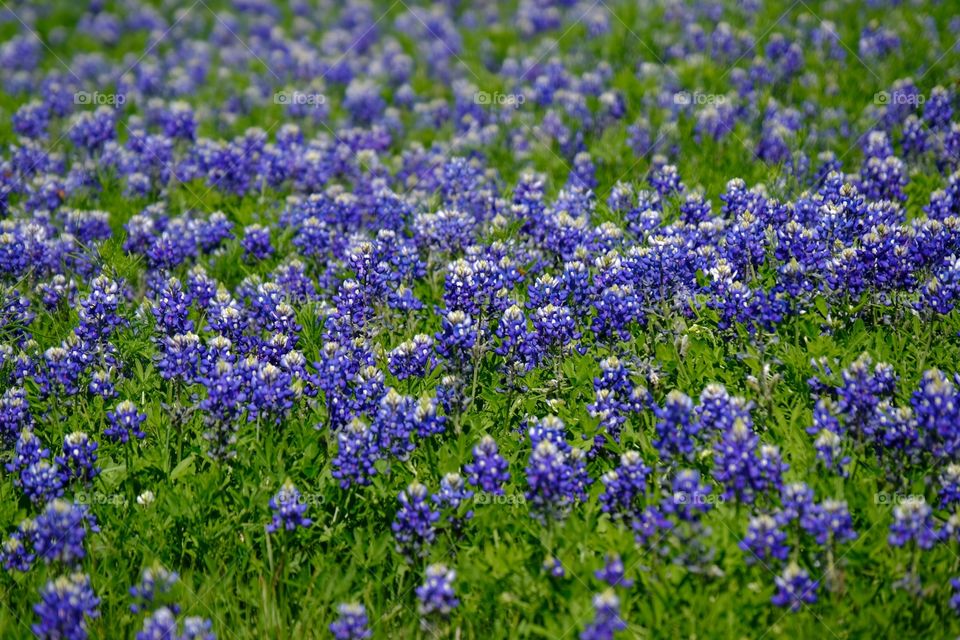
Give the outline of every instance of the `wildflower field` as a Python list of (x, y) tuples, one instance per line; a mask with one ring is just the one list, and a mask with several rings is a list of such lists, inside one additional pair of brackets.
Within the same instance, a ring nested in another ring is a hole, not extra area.
[(960, 15), (956, 2), (917, 0), (290, 0), (0, 0), (0, 638), (180, 640), (283, 639), (946, 638), (960, 636), (960, 255)]

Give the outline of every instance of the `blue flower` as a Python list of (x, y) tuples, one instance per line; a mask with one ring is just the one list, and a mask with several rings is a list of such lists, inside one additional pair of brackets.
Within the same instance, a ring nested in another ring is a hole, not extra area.
[(774, 605), (781, 607), (789, 607), (791, 611), (797, 612), (805, 605), (814, 604), (817, 600), (817, 593), (819, 586), (819, 581), (813, 581), (810, 577), (808, 572), (795, 563), (790, 563), (784, 570), (782, 574), (775, 577), (775, 583), (777, 590), (771, 600)]
[(605, 565), (594, 573), (596, 578), (605, 582), (614, 587), (619, 587), (630, 588), (634, 583), (634, 581), (625, 577), (625, 567), (619, 555), (613, 554), (605, 557)]
[(473, 462), (465, 465), (464, 470), (467, 475), (468, 482), (473, 486), (481, 490), (497, 495), (503, 495), (502, 485), (510, 479), (507, 462), (498, 452), (497, 442), (490, 435), (485, 435), (473, 449)]
[(140, 413), (132, 402), (125, 400), (118, 404), (116, 408), (106, 413), (110, 426), (104, 430), (104, 435), (109, 439), (126, 443), (131, 435), (142, 440), (146, 435), (140, 427), (146, 419), (146, 414)]
[(426, 568), (426, 577), (424, 583), (416, 588), (416, 594), (419, 601), (418, 610), (423, 618), (434, 616), (447, 617), (453, 609), (460, 605), (453, 588), (453, 583), (456, 578), (456, 573), (442, 564), (432, 564)]
[(371, 637), (371, 632), (368, 627), (368, 620), (366, 609), (362, 604), (354, 603), (343, 603), (338, 606), (338, 619), (329, 625), (329, 629), (336, 640), (363, 640)]
[(762, 514), (751, 518), (749, 522), (746, 536), (740, 542), (738, 546), (747, 554), (746, 560), (748, 564), (773, 558), (782, 561), (786, 560), (790, 550), (787, 540), (787, 535), (779, 528), (779, 524), (775, 518), (769, 515)]
[(87, 624), (88, 620), (98, 618), (100, 614), (99, 608), (100, 600), (96, 596), (91, 586), (89, 577), (80, 573), (74, 573), (48, 582), (41, 590), (41, 601), (34, 606), (34, 611), (40, 620), (31, 627), (38, 638), (50, 640), (84, 640), (88, 639)]
[(612, 640), (617, 632), (624, 630), (627, 626), (620, 616), (620, 600), (612, 590), (608, 590), (593, 597), (594, 619), (580, 634), (581, 640)]
[(302, 499), (301, 495), (290, 479), (287, 479), (276, 494), (271, 498), (269, 505), (273, 512), (272, 522), (265, 528), (270, 533), (278, 531), (282, 528), (290, 532), (300, 527), (306, 528), (312, 524), (312, 519), (305, 517), (308, 506)]
[(931, 549), (940, 540), (942, 532), (937, 530), (932, 514), (932, 508), (920, 497), (911, 496), (905, 499), (899, 504), (895, 506), (893, 512), (894, 520), (890, 527), (890, 532), (888, 539), (890, 546), (901, 547), (913, 541), (919, 549)]
[(397, 552), (412, 560), (426, 555), (436, 536), (435, 524), (440, 519), (440, 512), (432, 510), (428, 499), (428, 488), (420, 483), (415, 481), (397, 496), (401, 505), (391, 526), (396, 542)]

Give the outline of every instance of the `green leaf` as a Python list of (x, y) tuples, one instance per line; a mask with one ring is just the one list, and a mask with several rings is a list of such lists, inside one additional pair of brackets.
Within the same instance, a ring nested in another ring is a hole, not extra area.
[(195, 466), (194, 464), (195, 456), (191, 454), (186, 458), (179, 462), (170, 474), (170, 481), (176, 481), (182, 477), (194, 475), (195, 471)]

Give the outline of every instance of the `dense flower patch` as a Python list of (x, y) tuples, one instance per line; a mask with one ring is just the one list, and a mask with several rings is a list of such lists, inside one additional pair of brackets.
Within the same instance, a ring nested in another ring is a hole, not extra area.
[(538, 0), (420, 3), (236, 0), (189, 2), (0, 3), (0, 136), (0, 565), (0, 635), (5, 637), (209, 640), (215, 638), (538, 637), (947, 637), (960, 631), (960, 269), (960, 100), (957, 93), (960, 23), (948, 3), (840, 0), (831, 2)]

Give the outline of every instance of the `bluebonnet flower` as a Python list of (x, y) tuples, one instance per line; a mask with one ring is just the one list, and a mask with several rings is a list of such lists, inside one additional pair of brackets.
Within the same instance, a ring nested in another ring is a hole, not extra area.
[(747, 427), (751, 427), (753, 423), (751, 415), (752, 404), (742, 398), (730, 395), (722, 384), (712, 383), (704, 387), (701, 393), (696, 411), (702, 430), (708, 433), (723, 434), (733, 428), (739, 418)]
[(721, 433), (721, 439), (714, 445), (714, 465), (713, 474), (716, 479), (727, 486), (727, 495), (738, 496), (748, 502), (752, 502), (754, 490), (763, 488), (756, 454), (759, 438), (753, 431), (751, 426), (752, 422), (747, 414), (746, 419), (738, 416), (727, 429)]
[(814, 491), (806, 484), (802, 482), (786, 484), (781, 490), (781, 500), (782, 510), (778, 515), (778, 519), (782, 524), (791, 521), (796, 520), (802, 517), (813, 508), (814, 502)]
[(507, 462), (498, 452), (497, 442), (490, 435), (485, 435), (473, 449), (473, 462), (467, 464), (464, 468), (469, 483), (480, 490), (497, 495), (503, 495), (502, 485), (510, 479)]
[(405, 490), (401, 491), (398, 497), (401, 506), (391, 527), (395, 537), (397, 551), (409, 559), (425, 556), (436, 536), (435, 523), (440, 519), (440, 512), (432, 510), (428, 499), (428, 488), (419, 482), (413, 481)]
[(12, 117), (13, 131), (19, 135), (28, 138), (46, 138), (51, 116), (49, 108), (43, 103), (37, 100), (32, 100), (16, 110)]
[(405, 460), (416, 446), (412, 439), (417, 430), (415, 402), (413, 398), (399, 394), (394, 389), (390, 387), (380, 400), (371, 428), (377, 440), (378, 448), (385, 453), (389, 452), (400, 460)]
[(938, 456), (951, 456), (960, 450), (960, 405), (955, 384), (939, 370), (925, 371), (920, 387), (912, 394), (911, 404), (918, 427), (934, 440), (933, 453)]
[(823, 429), (819, 433), (814, 443), (818, 460), (822, 461), (825, 468), (835, 472), (842, 477), (848, 477), (847, 465), (851, 462), (849, 456), (845, 456), (843, 452), (843, 442), (841, 437), (835, 432), (828, 429)]
[(413, 419), (417, 435), (421, 438), (425, 438), (443, 433), (445, 431), (447, 423), (447, 416), (437, 414), (438, 402), (436, 397), (422, 396), (417, 403), (413, 415)]
[(112, 411), (106, 413), (110, 426), (104, 430), (104, 435), (111, 440), (126, 443), (131, 435), (142, 440), (146, 435), (141, 426), (146, 419), (146, 414), (140, 413), (132, 402), (128, 400), (124, 400)]
[(449, 569), (443, 564), (434, 564), (427, 567), (425, 582), (416, 588), (416, 594), (419, 601), (418, 610), (422, 617), (438, 616), (445, 617), (460, 604), (453, 588), (453, 583), (456, 578), (456, 572)]
[(437, 352), (442, 356), (463, 363), (468, 363), (470, 359), (470, 353), (479, 337), (475, 322), (470, 316), (459, 310), (454, 310), (448, 312), (442, 319), (442, 330), (435, 335)]
[(117, 394), (109, 371), (97, 371), (92, 374), (88, 388), (88, 392), (93, 395), (97, 395), (107, 400), (114, 398)]
[(264, 260), (271, 256), (274, 250), (271, 244), (270, 229), (261, 225), (256, 224), (245, 227), (243, 237), (240, 242), (244, 250), (245, 259)]
[[(129, 588), (129, 593), (135, 602), (129, 606), (131, 613), (137, 613), (147, 610), (155, 604), (157, 598), (169, 593), (178, 581), (180, 576), (175, 572), (171, 572), (157, 563), (152, 566), (144, 568), (139, 581), (136, 585)], [(178, 612), (177, 605), (172, 605), (174, 613)]]
[(270, 363), (261, 363), (253, 359), (245, 363), (251, 370), (249, 401), (247, 406), (248, 410), (248, 420), (253, 421), (259, 419), (269, 420), (279, 425), (292, 408), (295, 394), (292, 384), (293, 380), (290, 373)]
[(4, 465), (6, 470), (11, 473), (17, 473), (43, 459), (49, 458), (50, 453), (49, 449), (45, 448), (37, 435), (30, 428), (23, 428), (19, 433), (15, 443), (12, 459)]
[(175, 615), (171, 610), (166, 607), (161, 607), (155, 611), (145, 619), (142, 629), (136, 635), (136, 640), (173, 639), (179, 639), (178, 627)]
[(4, 391), (0, 398), (0, 443), (5, 446), (14, 445), (22, 433), (33, 433), (28, 429), (34, 424), (26, 394), (26, 390), (22, 387), (11, 387)]
[(650, 179), (650, 183), (661, 197), (676, 193), (680, 193), (684, 192), (686, 187), (681, 180), (676, 166), (667, 164), (663, 164), (652, 172)]
[(850, 461), (849, 456), (843, 456), (843, 435), (845, 431), (839, 420), (834, 416), (835, 404), (828, 398), (821, 398), (816, 404), (813, 414), (813, 425), (806, 430), (809, 434), (817, 436), (814, 445), (817, 452), (817, 457), (823, 464), (826, 469), (836, 472), (842, 477), (846, 477), (847, 473), (846, 467)]
[(157, 298), (150, 310), (156, 321), (158, 328), (168, 335), (187, 333), (191, 332), (194, 324), (187, 318), (191, 301), (190, 294), (184, 290), (182, 283), (177, 278), (170, 278), (165, 282), (163, 287), (157, 294)]
[(235, 454), (233, 447), (236, 441), (237, 422), (242, 412), (243, 403), (246, 399), (248, 385), (244, 372), (227, 360), (218, 359), (205, 377), (201, 380), (207, 391), (207, 397), (200, 402), (200, 407), (204, 414), (204, 421), (207, 428), (202, 436), (209, 442), (207, 453), (213, 459), (232, 458)]
[(931, 129), (936, 131), (944, 129), (948, 127), (951, 121), (953, 114), (953, 110), (952, 105), (953, 97), (948, 90), (941, 86), (936, 86), (931, 91), (924, 105), (923, 118)]
[(960, 616), (960, 578), (953, 578), (950, 580), (951, 590), (951, 597), (949, 603), (956, 615)]
[(705, 513), (711, 509), (715, 500), (709, 485), (701, 482), (701, 477), (698, 471), (690, 469), (683, 469), (676, 474), (671, 484), (671, 488), (666, 500), (662, 504), (663, 513), (676, 516), (678, 520), (690, 522), (697, 521), (701, 514)]
[(543, 569), (551, 578), (558, 579), (564, 578), (566, 574), (565, 570), (561, 561), (554, 556), (550, 555), (545, 558), (542, 564)]
[(748, 564), (772, 558), (783, 561), (787, 559), (790, 549), (787, 543), (787, 534), (780, 529), (780, 525), (774, 517), (765, 514), (761, 514), (750, 519), (746, 535), (740, 542), (738, 546), (747, 554), (746, 560)]
[(939, 479), (940, 487), (939, 494), (940, 504), (941, 508), (950, 508), (954, 505), (960, 502), (960, 464), (952, 463), (941, 472)]
[(43, 459), (24, 467), (20, 473), (19, 484), (22, 488), (25, 495), (35, 504), (41, 504), (63, 495), (64, 489), (64, 475), (58, 467), (47, 460)]
[(431, 353), (433, 349), (433, 340), (430, 336), (423, 334), (418, 334), (411, 339), (402, 343), (388, 353), (388, 367), (391, 373), (400, 380), (412, 377), (424, 377), (431, 366)]
[(838, 397), (837, 406), (839, 412), (844, 415), (847, 428), (860, 437), (869, 438), (872, 434), (872, 424), (876, 409), (882, 399), (890, 397), (895, 390), (896, 376), (889, 364), (878, 363), (875, 367), (867, 354), (863, 354), (842, 372), (843, 383), (837, 390)]
[(634, 583), (634, 581), (625, 577), (625, 568), (622, 560), (619, 555), (615, 554), (605, 556), (605, 565), (594, 573), (596, 578), (605, 582), (614, 587), (619, 587), (630, 588)]
[(821, 503), (808, 506), (800, 517), (800, 523), (804, 530), (815, 538), (818, 544), (824, 545), (853, 540), (857, 537), (846, 502), (837, 500), (827, 499)]
[(99, 151), (107, 141), (116, 139), (115, 110), (105, 106), (100, 106), (94, 111), (83, 111), (75, 114), (72, 118), (68, 132), (68, 136), (75, 146), (91, 152)]
[(164, 337), (159, 346), (159, 357), (157, 361), (157, 368), (161, 376), (167, 380), (177, 378), (189, 383), (195, 382), (197, 374), (197, 367), (202, 356), (203, 345), (200, 344), (199, 336), (193, 333), (185, 333)]
[(68, 482), (75, 477), (84, 483), (90, 483), (100, 470), (96, 464), (98, 443), (90, 439), (86, 433), (80, 432), (73, 432), (64, 437), (63, 455), (56, 457), (55, 461), (64, 477), (64, 481)]
[(931, 507), (920, 497), (911, 496), (905, 499), (899, 504), (895, 506), (893, 512), (894, 520), (890, 527), (888, 541), (891, 546), (901, 547), (912, 541), (921, 549), (930, 549), (938, 542), (942, 533), (936, 529)]
[(352, 119), (358, 123), (367, 124), (374, 122), (382, 112), (386, 105), (380, 94), (380, 88), (377, 83), (371, 80), (356, 78), (347, 85), (345, 92), (343, 106)]
[(44, 305), (48, 310), (53, 311), (66, 305), (73, 306), (75, 302), (77, 293), (77, 285), (75, 280), (62, 274), (55, 274), (48, 281), (38, 284), (35, 290), (40, 296)]
[(269, 505), (273, 512), (272, 522), (267, 525), (266, 530), (271, 533), (277, 531), (282, 528), (291, 532), (299, 527), (308, 527), (312, 524), (312, 520), (305, 516), (308, 506), (302, 499), (301, 493), (288, 478), (276, 494), (271, 498)]
[(633, 286), (629, 284), (613, 284), (599, 292), (593, 302), (596, 312), (591, 323), (591, 329), (598, 338), (602, 340), (617, 339), (623, 341), (629, 340), (630, 335), (629, 326), (635, 322), (641, 322), (645, 319), (640, 306), (640, 300)]
[(126, 324), (126, 320), (120, 315), (119, 310), (121, 291), (121, 284), (105, 276), (99, 276), (91, 282), (91, 289), (88, 295), (80, 300), (78, 307), (78, 313), (80, 322), (75, 331), (80, 338), (93, 341), (109, 338), (116, 328)]
[(657, 437), (654, 441), (654, 445), (665, 460), (670, 460), (676, 457), (683, 457), (687, 459), (692, 459), (697, 443), (700, 427), (695, 415), (693, 404), (690, 398), (678, 390), (674, 390), (668, 394), (663, 407), (656, 407), (655, 412), (658, 419), (655, 429)]
[(590, 481), (586, 471), (585, 455), (582, 449), (573, 449), (566, 451), (551, 440), (545, 439), (538, 442), (532, 451), (526, 471), (528, 488), (526, 498), (530, 505), (530, 515), (542, 522), (549, 520), (561, 520), (566, 517), (573, 504), (586, 499), (586, 488)]
[(191, 616), (183, 619), (183, 632), (181, 636), (182, 640), (216, 640), (216, 635), (211, 631), (212, 627), (211, 620), (195, 616)]
[(338, 606), (338, 619), (329, 625), (329, 629), (336, 640), (363, 640), (371, 637), (371, 632), (368, 627), (368, 619), (365, 606), (358, 603), (343, 603)]
[(232, 231), (233, 225), (222, 211), (216, 211), (210, 214), (206, 221), (200, 221), (196, 230), (196, 239), (200, 249), (205, 253), (210, 253), (216, 250), (227, 240), (233, 237)]
[(215, 634), (211, 632), (212, 625), (211, 621), (196, 616), (184, 618), (182, 628), (182, 634), (176, 618), (176, 610), (166, 607), (161, 607), (144, 620), (142, 630), (136, 634), (136, 640), (216, 640)]
[(73, 504), (60, 499), (54, 499), (47, 504), (43, 512), (35, 518), (31, 531), (34, 552), (46, 562), (60, 562), (67, 566), (75, 565), (87, 555), (83, 545), (88, 530), (94, 532), (99, 531), (96, 519), (85, 505)]
[(595, 174), (596, 171), (592, 160), (588, 152), (580, 152), (574, 158), (574, 163), (569, 178), (570, 183), (585, 189), (595, 189), (598, 185)]
[(100, 600), (94, 593), (88, 576), (80, 573), (73, 573), (48, 582), (40, 591), (41, 601), (34, 606), (34, 612), (40, 620), (30, 628), (38, 638), (53, 640), (86, 640), (88, 636), (87, 625), (89, 619), (94, 619), (100, 616), (99, 606)]
[(44, 396), (51, 396), (57, 393), (61, 393), (68, 396), (73, 395), (78, 392), (78, 381), (83, 368), (81, 363), (77, 361), (76, 354), (61, 346), (55, 346), (46, 350), (43, 355), (42, 372), (36, 378), (41, 386)]
[(465, 483), (461, 475), (457, 473), (447, 473), (441, 480), (440, 491), (431, 497), (440, 509), (448, 509), (451, 513), (446, 517), (456, 531), (462, 528), (464, 520), (469, 520), (473, 515), (473, 510), (468, 510), (461, 516), (458, 512), (462, 504), (468, 501), (473, 497), (474, 493), (465, 487)]
[(620, 600), (612, 590), (608, 590), (593, 597), (594, 619), (580, 634), (581, 640), (612, 640), (617, 632), (624, 630), (627, 626), (620, 616)]
[(777, 590), (771, 600), (774, 605), (781, 607), (789, 607), (791, 611), (797, 612), (805, 605), (814, 604), (817, 600), (817, 593), (820, 583), (811, 579), (808, 572), (795, 563), (790, 563), (784, 570), (782, 574), (774, 578)]
[(0, 562), (6, 570), (10, 571), (14, 570), (25, 573), (29, 571), (35, 558), (35, 554), (28, 549), (27, 545), (30, 541), (34, 524), (30, 519), (21, 524), (20, 528), (9, 536), (0, 548)]
[(705, 199), (702, 193), (695, 192), (687, 195), (684, 201), (680, 206), (680, 212), (681, 220), (688, 224), (697, 224), (708, 221), (712, 216), (710, 201)]
[(537, 344), (542, 348), (553, 348), (562, 349), (578, 339), (580, 335), (576, 328), (576, 324), (569, 308), (549, 304), (536, 310), (532, 317), (533, 325), (537, 335)]
[(628, 520), (637, 515), (638, 506), (638, 500), (646, 494), (647, 480), (651, 470), (644, 462), (639, 453), (635, 451), (628, 451), (621, 455), (619, 467), (604, 474), (601, 479), (604, 489), (599, 498), (602, 511), (609, 514), (613, 520)]
[(349, 488), (351, 484), (368, 485), (372, 476), (376, 474), (374, 463), (383, 456), (376, 442), (376, 437), (361, 419), (356, 418), (338, 432), (337, 436), (338, 444), (338, 449), (332, 463), (333, 468), (332, 476), (340, 481), (341, 488)]
[(536, 333), (527, 328), (527, 319), (521, 308), (517, 305), (512, 305), (503, 312), (494, 334), (501, 340), (495, 351), (499, 355), (518, 359), (528, 369), (532, 368), (536, 363), (540, 354)]

